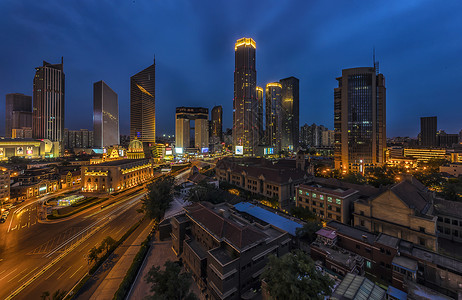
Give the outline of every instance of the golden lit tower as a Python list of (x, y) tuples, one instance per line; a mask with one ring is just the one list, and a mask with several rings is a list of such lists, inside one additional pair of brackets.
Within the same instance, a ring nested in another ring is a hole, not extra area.
[(258, 103), (256, 97), (256, 42), (251, 38), (240, 38), (235, 44), (235, 60), (234, 83), (233, 116), (233, 141), (234, 151), (242, 146), (244, 155), (253, 155), (259, 142), (258, 123)]
[(136, 137), (142, 142), (155, 143), (155, 60), (153, 64), (130, 78), (130, 137), (132, 141)]

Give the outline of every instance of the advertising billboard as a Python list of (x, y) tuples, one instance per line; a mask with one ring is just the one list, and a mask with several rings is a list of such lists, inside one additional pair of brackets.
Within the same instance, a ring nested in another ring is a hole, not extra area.
[(32, 155), (33, 153), (33, 147), (29, 146), (27, 146), (26, 149), (26, 154), (28, 155)]
[(173, 155), (173, 153), (172, 148), (166, 148), (165, 155)]
[(208, 153), (209, 152), (209, 148), (202, 148), (201, 151), (203, 153)]
[(241, 155), (245, 154), (242, 152), (244, 152), (243, 150), (243, 146), (236, 146), (235, 149), (235, 154), (237, 155)]
[(178, 154), (183, 154), (183, 148), (179, 147), (177, 148), (175, 148), (175, 153)]

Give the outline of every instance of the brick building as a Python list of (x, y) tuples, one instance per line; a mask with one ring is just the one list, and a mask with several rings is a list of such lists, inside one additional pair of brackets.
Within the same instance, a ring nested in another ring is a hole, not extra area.
[(455, 242), (462, 243), (462, 202), (443, 200), (445, 199), (436, 198), (434, 202), (434, 212), (437, 217), (437, 224), (438, 236)]

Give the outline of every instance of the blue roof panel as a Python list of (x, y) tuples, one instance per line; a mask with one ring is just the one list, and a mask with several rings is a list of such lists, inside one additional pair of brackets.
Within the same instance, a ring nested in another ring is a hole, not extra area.
[(297, 228), (304, 227), (298, 223), (277, 214), (269, 211), (258, 206), (252, 204), (248, 202), (240, 202), (233, 206), (239, 211), (246, 213), (266, 222), (287, 232), (294, 236)]

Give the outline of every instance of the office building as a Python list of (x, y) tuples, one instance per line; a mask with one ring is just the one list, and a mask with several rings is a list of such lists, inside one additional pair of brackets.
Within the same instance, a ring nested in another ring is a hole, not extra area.
[(262, 87), (257, 87), (256, 90), (256, 96), (258, 104), (257, 120), (258, 132), (259, 140), (259, 144), (264, 144), (264, 138), (265, 140), (264, 133), (265, 130), (264, 125), (264, 92)]
[(421, 145), (427, 147), (437, 147), (437, 119), (436, 115), (431, 117), (421, 117), (421, 130), (420, 134), (421, 138)]
[(437, 139), (437, 146), (441, 148), (449, 148), (453, 147), (457, 144), (459, 143), (459, 138), (458, 134), (449, 134), (447, 133), (443, 130), (439, 130), (437, 133), (436, 137)]
[(342, 70), (342, 76), (338, 78), (338, 87), (334, 89), (334, 107), (335, 153), (334, 158), (335, 164), (335, 168), (347, 172), (363, 172), (365, 168), (373, 166), (382, 165), (385, 161), (386, 139), (386, 96), (385, 79), (383, 74), (378, 74), (375, 66), (373, 67), (367, 67), (347, 69)]
[(277, 154), (281, 149), (282, 131), (282, 122), (283, 116), (281, 99), (282, 93), (282, 85), (277, 82), (273, 83), (268, 83), (266, 86), (266, 144), (274, 148), (274, 150)]
[(330, 131), (322, 125), (316, 125), (314, 122), (312, 125), (304, 124), (300, 129), (300, 141), (302, 146), (306, 148), (315, 147), (328, 146), (323, 143), (329, 143), (329, 138), (332, 138), (331, 143), (333, 145), (333, 140), (332, 136), (329, 136), (329, 133), (324, 133)]
[(233, 116), (233, 152), (246, 155), (253, 155), (259, 140), (257, 123), (258, 113), (258, 103), (256, 97), (256, 44), (254, 40), (250, 38), (241, 38), (235, 44), (235, 60), (234, 83)]
[(142, 143), (155, 143), (155, 60), (153, 64), (130, 78), (130, 136), (132, 141), (136, 136)]
[(212, 138), (216, 139), (220, 142), (223, 141), (223, 110), (222, 106), (214, 106), (211, 112), (211, 132), (210, 134)]
[(10, 138), (12, 137), (12, 129), (32, 128), (32, 98), (33, 97), (18, 93), (6, 94), (5, 124), (5, 137)]
[(119, 125), (118, 95), (102, 80), (94, 83), (93, 100), (94, 100), (93, 119), (94, 147), (101, 148), (120, 144)]
[(282, 123), (281, 146), (282, 150), (293, 151), (297, 151), (299, 144), (299, 79), (292, 77), (288, 77), (290, 78), (281, 79), (280, 82), (282, 86), (281, 96), (282, 116)]
[(94, 146), (94, 132), (86, 129), (74, 130), (68, 130), (67, 127), (64, 131), (63, 145), (62, 145), (64, 149), (85, 148), (93, 148)]
[[(179, 107), (176, 109), (175, 122), (176, 125), (175, 130), (175, 148), (195, 148), (201, 152), (208, 152), (209, 143), (208, 108), (192, 107)], [(194, 139), (191, 141), (190, 133), (191, 129), (194, 129)], [(191, 121), (193, 121), (195, 126), (191, 127)]]
[(65, 103), (65, 76), (63, 70), (63, 57), (60, 64), (53, 64), (43, 61), (43, 67), (37, 67), (33, 83), (33, 138), (38, 139), (48, 139), (54, 142), (62, 142), (64, 131), (64, 115), (65, 111), (64, 107)]

